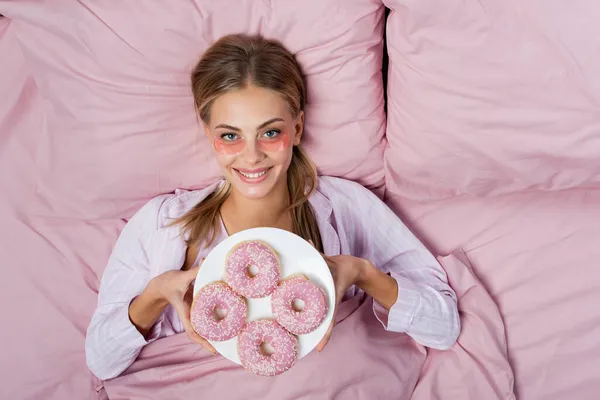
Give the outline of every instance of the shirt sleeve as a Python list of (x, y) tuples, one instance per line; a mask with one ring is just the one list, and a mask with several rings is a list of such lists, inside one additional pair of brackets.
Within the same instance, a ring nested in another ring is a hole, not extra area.
[(367, 259), (396, 280), (398, 287), (398, 299), (389, 311), (374, 301), (374, 314), (388, 331), (405, 332), (421, 345), (442, 350), (452, 347), (456, 341), (460, 331), (460, 325), (456, 295), (449, 285), (445, 271), (427, 248), (422, 244), (393, 211), (388, 208), (382, 201), (364, 187), (354, 183), (353, 193), (349, 195), (351, 212), (355, 220), (353, 224), (355, 247), (359, 254), (354, 255)]
[(111, 379), (119, 375), (134, 362), (143, 347), (160, 336), (162, 316), (153, 327), (147, 339), (143, 337), (129, 319), (129, 303), (145, 289), (151, 277), (147, 243), (151, 235), (157, 228), (158, 212), (166, 196), (161, 196), (150, 201), (137, 212), (124, 227), (111, 254), (101, 280), (98, 298), (98, 304), (87, 331), (85, 344), (86, 362), (91, 372), (101, 380)]

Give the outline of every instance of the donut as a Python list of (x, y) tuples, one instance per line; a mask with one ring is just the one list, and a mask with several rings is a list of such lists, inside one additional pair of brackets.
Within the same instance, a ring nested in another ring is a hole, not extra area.
[[(298, 357), (298, 342), (297, 338), (287, 331), (275, 321), (270, 319), (262, 319), (249, 322), (239, 335), (237, 348), (239, 357), (243, 367), (249, 371), (262, 376), (276, 376), (290, 369), (295, 363)], [(267, 344), (273, 348), (273, 354), (267, 354), (263, 349), (263, 344)]]
[[(194, 298), (190, 311), (190, 318), (193, 329), (201, 336), (206, 339), (216, 341), (225, 341), (237, 336), (244, 326), (247, 320), (248, 307), (245, 299), (234, 291), (224, 282), (219, 281), (208, 284), (200, 289)], [(225, 311), (225, 315), (221, 318), (217, 313), (217, 309), (221, 309)]]
[[(307, 334), (315, 330), (323, 321), (327, 315), (328, 305), (324, 291), (304, 276), (293, 276), (282, 281), (274, 291), (271, 298), (271, 304), (273, 316), (277, 322), (290, 332), (297, 335)], [(301, 300), (304, 304), (303, 309), (299, 311), (295, 310), (293, 306), (294, 300)]]
[[(273, 249), (267, 244), (261, 241), (256, 240), (241, 242), (233, 248), (228, 254), (226, 258), (225, 273), (225, 280), (236, 292), (245, 297), (250, 298), (259, 298), (268, 296), (276, 287), (280, 279), (280, 263), (278, 257)], [(251, 270), (256, 271), (256, 274), (251, 276)]]

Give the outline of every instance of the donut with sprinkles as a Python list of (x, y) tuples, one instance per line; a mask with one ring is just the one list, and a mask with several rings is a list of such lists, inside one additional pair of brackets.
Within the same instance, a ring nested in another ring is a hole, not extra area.
[(265, 242), (258, 240), (253, 240), (240, 243), (233, 247), (226, 257), (225, 268), (225, 280), (231, 287), (234, 290), (241, 295), (248, 298), (261, 298), (270, 295), (277, 286), (281, 277), (281, 267), (279, 259), (274, 250)]
[[(249, 371), (262, 376), (276, 376), (290, 369), (295, 363), (298, 358), (299, 351), (297, 338), (286, 330), (275, 321), (270, 319), (262, 319), (249, 322), (241, 332), (238, 338), (238, 354), (243, 367)], [(265, 351), (265, 344), (272, 348), (272, 352)]]
[[(224, 282), (218, 281), (209, 284), (200, 289), (194, 298), (190, 311), (190, 321), (194, 330), (201, 336), (209, 340), (218, 341), (225, 341), (237, 336), (245, 325), (247, 320), (248, 308), (246, 300), (241, 296), (235, 292)], [(219, 315), (218, 310), (223, 310), (224, 315)]]
[[(297, 275), (285, 279), (280, 283), (271, 296), (271, 304), (273, 316), (277, 322), (290, 332), (296, 335), (308, 334), (318, 328), (326, 317), (328, 309), (327, 299), (323, 290), (303, 275)], [(301, 302), (302, 308), (298, 309), (295, 305), (297, 301)]]

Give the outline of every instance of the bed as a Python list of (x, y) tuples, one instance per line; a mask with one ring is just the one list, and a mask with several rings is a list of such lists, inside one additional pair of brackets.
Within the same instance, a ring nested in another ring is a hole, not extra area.
[[(444, 2), (397, 0), (308, 0), (304, 2), (198, 1), (160, 2), (160, 6), (131, 1), (20, 1), (0, 1), (0, 114), (0, 252), (2, 304), (7, 305), (0, 340), (3, 344), (1, 399), (108, 399), (186, 398), (197, 395), (237, 398), (243, 394), (230, 381), (238, 381), (246, 398), (443, 399), (595, 399), (600, 388), (600, 316), (594, 307), (600, 300), (600, 225), (599, 161), (600, 137), (600, 42), (597, 25), (600, 9), (594, 2), (469, 0)], [(384, 199), (438, 257), (457, 292), (463, 330), (456, 346), (447, 352), (427, 351), (402, 335), (385, 335), (361, 305), (348, 304), (332, 340), (330, 353), (309, 356), (291, 373), (265, 384), (220, 358), (209, 358), (180, 334), (152, 343), (122, 377), (102, 383), (87, 371), (83, 352), (85, 332), (95, 306), (99, 280), (112, 247), (127, 219), (151, 197), (178, 189), (207, 187), (219, 175), (195, 121), (187, 73), (203, 49), (221, 35), (241, 31), (280, 38), (299, 57), (308, 81), (306, 146), (322, 173), (359, 181)], [(384, 32), (389, 63), (383, 75)], [(374, 342), (389, 350), (372, 352)]]

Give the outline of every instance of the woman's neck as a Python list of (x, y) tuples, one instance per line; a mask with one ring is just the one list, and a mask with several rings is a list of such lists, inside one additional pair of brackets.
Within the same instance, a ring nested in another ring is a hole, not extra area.
[(270, 194), (260, 199), (250, 199), (242, 195), (234, 189), (221, 207), (221, 215), (228, 232), (230, 235), (243, 230), (258, 227), (276, 227), (282, 229), (293, 231), (293, 223), (291, 215), (289, 211), (289, 194), (287, 184), (284, 180), (283, 184), (276, 186)]

